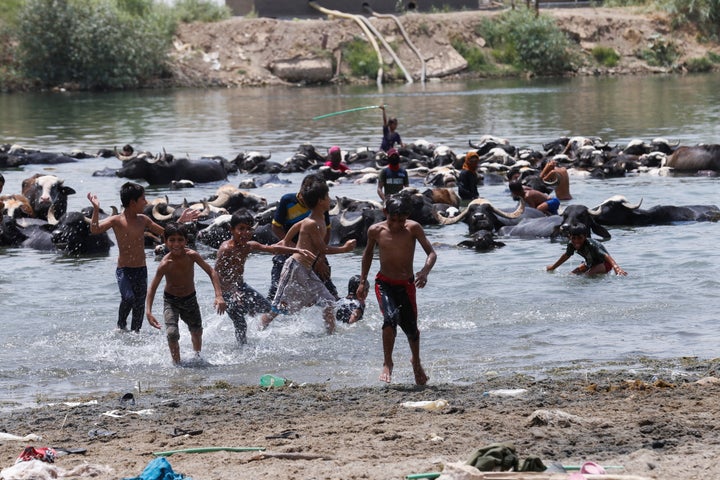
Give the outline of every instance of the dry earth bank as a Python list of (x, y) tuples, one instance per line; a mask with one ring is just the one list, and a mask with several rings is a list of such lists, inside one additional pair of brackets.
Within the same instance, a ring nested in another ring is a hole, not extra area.
[[(304, 19), (286, 20), (235, 17), (219, 23), (182, 25), (175, 40), (172, 55), (175, 67), (175, 84), (183, 86), (226, 86), (306, 83), (345, 80), (352, 81), (347, 64), (341, 58), (341, 45), (363, 34), (355, 22), (345, 19)], [(555, 17), (562, 28), (586, 55), (586, 65), (576, 73), (585, 75), (610, 74), (661, 73), (669, 70), (650, 66), (635, 55), (641, 50), (646, 49), (654, 38), (660, 37), (674, 42), (680, 54), (678, 66), (691, 58), (702, 57), (709, 51), (720, 53), (719, 45), (699, 43), (691, 27), (681, 31), (671, 31), (669, 16), (661, 13), (643, 13), (627, 8), (570, 8), (542, 10), (546, 14)], [(468, 75), (465, 61), (451, 45), (451, 38), (474, 43), (489, 52), (484, 40), (477, 36), (475, 27), (485, 18), (499, 15), (498, 11), (477, 11), (430, 14), (411, 13), (399, 17), (406, 31), (426, 61), (428, 78), (454, 78), (459, 75)], [(400, 61), (416, 80), (420, 77), (421, 62), (404, 41), (393, 21), (388, 19), (370, 18), (372, 22), (395, 48)], [(588, 52), (596, 45), (614, 48), (621, 56), (618, 66), (610, 69), (595, 65)], [(386, 81), (405, 81), (400, 69), (391, 68), (392, 58), (384, 49)], [(339, 67), (333, 70), (332, 58), (339, 61)], [(364, 81), (375, 82), (375, 78)]]

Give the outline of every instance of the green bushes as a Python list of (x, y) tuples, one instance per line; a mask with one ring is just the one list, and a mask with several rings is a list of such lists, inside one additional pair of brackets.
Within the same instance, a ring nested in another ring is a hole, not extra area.
[(680, 55), (675, 44), (659, 35), (651, 36), (648, 48), (638, 52), (637, 56), (647, 62), (649, 66), (667, 67), (672, 66)]
[(488, 62), (484, 54), (480, 48), (476, 46), (456, 38), (451, 41), (451, 44), (456, 51), (468, 62), (468, 69), (471, 71), (482, 71), (488, 69)]
[(29, 0), (25, 8), (20, 12), (18, 25), (19, 57), (25, 75), (46, 85), (73, 83), (84, 89), (112, 89), (136, 87), (144, 80), (158, 75), (164, 70), (166, 54), (170, 44), (169, 28), (153, 10), (144, 13), (144, 17), (136, 16), (119, 8), (117, 4), (108, 0)]
[(534, 12), (527, 9), (517, 9), (503, 14), (494, 19), (488, 19), (481, 22), (476, 33), (483, 36), (494, 50), (493, 54), (495, 58), (501, 58), (519, 68), (542, 75), (560, 74), (572, 68), (572, 55), (570, 42), (550, 17), (543, 15), (536, 16)]
[(196, 21), (205, 22), (214, 22), (230, 18), (231, 14), (230, 8), (225, 5), (218, 5), (209, 1), (199, 0), (177, 0), (175, 4), (174, 12), (177, 18), (181, 22), (188, 23)]
[(591, 50), (591, 54), (597, 63), (609, 68), (615, 67), (619, 63), (620, 56), (616, 50), (610, 47), (596, 46)]
[(665, 7), (673, 16), (673, 22), (677, 28), (689, 22), (697, 25), (702, 34), (716, 40), (720, 37), (720, 0), (664, 0)]
[(152, 0), (28, 0), (19, 12), (15, 35), (19, 40), (17, 59), (25, 76), (44, 85), (73, 84), (82, 89), (113, 89), (134, 88), (151, 79), (162, 77), (167, 70), (167, 54), (178, 22), (213, 21), (230, 17), (229, 9), (204, 0), (179, 0), (174, 7)]
[(688, 72), (694, 73), (709, 72), (713, 70), (713, 62), (707, 57), (696, 57), (688, 59), (686, 63), (686, 67)]
[(348, 64), (353, 76), (375, 78), (380, 67), (376, 52), (368, 42), (356, 37), (350, 42), (344, 44), (342, 49), (344, 59)]

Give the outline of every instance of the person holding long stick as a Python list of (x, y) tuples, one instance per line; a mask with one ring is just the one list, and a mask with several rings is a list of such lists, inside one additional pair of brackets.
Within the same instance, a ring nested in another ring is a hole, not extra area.
[(397, 144), (400, 146), (404, 146), (404, 145), (399, 134), (396, 130), (398, 123), (397, 118), (393, 117), (389, 119), (387, 118), (384, 104), (377, 107), (383, 111), (383, 136), (380, 148), (382, 151), (386, 152), (391, 149)]

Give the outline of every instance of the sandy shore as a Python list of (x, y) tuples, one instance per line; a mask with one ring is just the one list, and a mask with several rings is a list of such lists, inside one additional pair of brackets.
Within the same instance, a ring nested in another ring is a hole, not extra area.
[[(167, 458), (175, 471), (198, 479), (403, 479), (408, 474), (439, 471), (448, 462), (465, 461), (475, 449), (496, 442), (513, 442), (521, 459), (537, 455), (547, 464), (579, 465), (586, 460), (624, 468), (611, 473), (661, 479), (720, 479), (720, 429), (720, 386), (710, 365), (697, 367), (699, 373), (672, 380), (626, 372), (604, 373), (539, 380), (524, 377), (492, 379), (488, 382), (466, 385), (429, 385), (425, 387), (395, 385), (334, 390), (325, 385), (305, 385), (268, 389), (260, 387), (218, 384), (189, 391), (134, 392), (134, 403), (120, 400), (124, 392), (98, 399), (84, 398), (71, 399), (80, 402), (98, 400), (96, 404), (73, 406), (62, 404), (0, 414), (0, 431), (21, 436), (32, 434), (43, 436), (39, 442), (0, 441), (0, 468), (9, 468), (26, 445), (86, 449), (86, 453), (60, 456), (55, 465), (67, 470), (87, 462), (113, 469), (94, 478), (137, 477), (158, 452), (203, 447), (265, 447), (264, 452), (237, 452), (177, 453)], [(445, 399), (449, 405), (438, 411), (404, 407), (403, 402), (434, 400)]]

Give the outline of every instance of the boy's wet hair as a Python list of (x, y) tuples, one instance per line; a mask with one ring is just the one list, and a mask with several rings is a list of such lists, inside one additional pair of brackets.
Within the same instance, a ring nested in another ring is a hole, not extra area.
[(237, 224), (244, 224), (253, 227), (255, 222), (252, 214), (248, 210), (243, 208), (244, 209), (240, 209), (233, 213), (229, 222), (230, 228), (234, 228)]
[(308, 208), (313, 209), (321, 199), (325, 198), (329, 193), (329, 188), (325, 180), (320, 178), (318, 178), (307, 182), (303, 187), (301, 192), (302, 200)]
[(509, 183), (508, 187), (509, 187), (510, 192), (515, 193), (522, 193), (524, 189), (523, 184), (519, 181), (514, 181)]
[(145, 191), (143, 186), (133, 182), (127, 182), (122, 185), (120, 191), (120, 195), (121, 203), (123, 207), (128, 207), (131, 201), (135, 200), (136, 201), (144, 195)]
[(186, 226), (184, 224), (175, 222), (171, 222), (165, 226), (165, 230), (164, 235), (166, 239), (174, 235), (180, 235), (187, 240), (189, 239), (189, 233)]
[(582, 223), (580, 223), (573, 225), (569, 230), (569, 235), (571, 236), (580, 235), (587, 236), (588, 234), (588, 229), (586, 225)]
[(348, 292), (349, 296), (350, 294), (355, 295), (357, 290), (360, 285), (361, 281), (361, 277), (359, 275), (355, 275), (351, 277), (350, 278), (348, 282)]
[(409, 216), (412, 210), (412, 206), (410, 198), (406, 195), (395, 194), (390, 196), (386, 199), (385, 206), (388, 215), (392, 215)]

